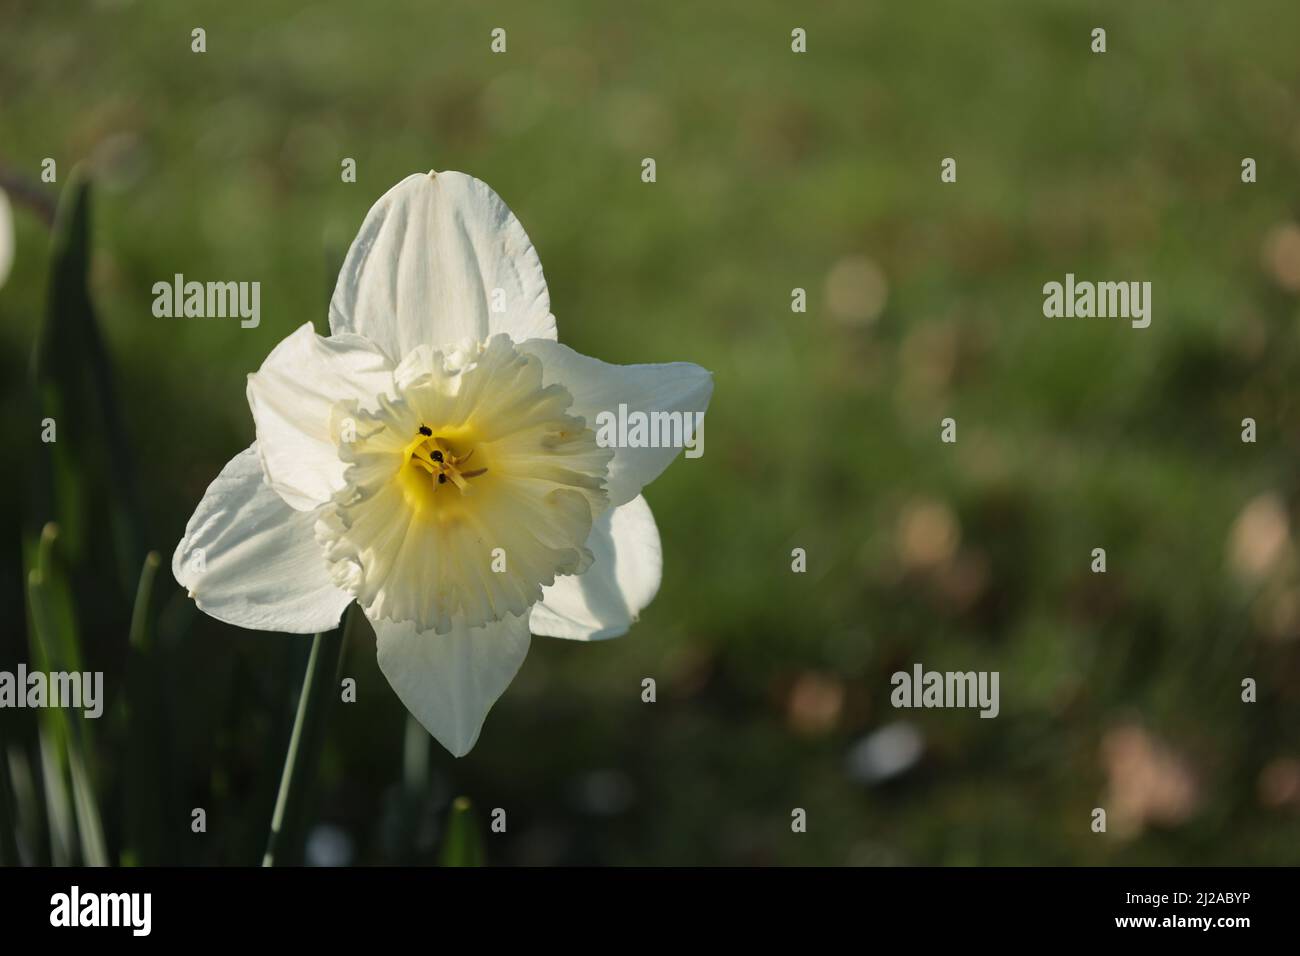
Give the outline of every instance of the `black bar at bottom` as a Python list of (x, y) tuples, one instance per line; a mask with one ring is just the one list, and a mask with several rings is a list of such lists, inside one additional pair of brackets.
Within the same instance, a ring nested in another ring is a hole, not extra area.
[(278, 940), (294, 943), (396, 940), (414, 932), (432, 946), (470, 931), (483, 933), (486, 944), (512, 932), (593, 940), (591, 933), (612, 931), (611, 946), (628, 937), (698, 929), (763, 940), (773, 931), (845, 934), (866, 944), (884, 934), (922, 930), (926, 939), (1044, 939), (1043, 935), (1187, 940), (1193, 934), (1227, 944), (1255, 932), (1281, 933), (1294, 925), (1294, 870), (1251, 868), (1124, 869), (558, 869), (229, 869), (0, 869), (0, 931), (8, 943), (33, 936), (140, 937), (206, 944)]

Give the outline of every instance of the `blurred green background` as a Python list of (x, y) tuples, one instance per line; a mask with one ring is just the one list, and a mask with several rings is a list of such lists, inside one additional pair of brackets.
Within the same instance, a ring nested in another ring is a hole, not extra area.
[[(342, 672), (358, 681), (359, 701), (332, 707), (313, 797), (310, 862), (436, 862), (451, 798), (508, 811), (508, 832), (484, 838), (489, 864), (1282, 864), (1300, 861), (1300, 571), (1297, 558), (1300, 241), (1300, 8), (1293, 3), (964, 2), (686, 5), (635, 3), (52, 3), (0, 0), (0, 167), (15, 207), (17, 260), (0, 297), (3, 443), (0, 669), (30, 660), (23, 576), (44, 521), (59, 518), (60, 614), (73, 615), (86, 666), (105, 670), (109, 698), (89, 766), (110, 860), (241, 865), (260, 861), (310, 639), (240, 631), (198, 614), (170, 577), (170, 554), (207, 483), (253, 436), (244, 379), (283, 336), (308, 319), (323, 333), (335, 268), (370, 205), (403, 175), (432, 168), (462, 170), (491, 183), (520, 218), (542, 257), (562, 342), (613, 363), (693, 360), (716, 373), (703, 459), (678, 461), (647, 492), (664, 540), (664, 586), (628, 637), (591, 646), (539, 637), (469, 756), (458, 761), (417, 733), (378, 669), (369, 632), (349, 642)], [(73, 334), (36, 363), (64, 382), (58, 446), (41, 446), (31, 357), (70, 278), (52, 278), (51, 232), (37, 210), (65, 195), (75, 164), (91, 178), (90, 287), (122, 423), (117, 435)], [(25, 862), (55, 859), (34, 713), (2, 712), (8, 792)], [(933, 670), (999, 670), (1002, 714), (891, 708), (889, 675), (918, 662)], [(1070, 272), (1082, 279), (1152, 281), (1153, 324), (1043, 318), (1041, 286)], [(262, 283), (262, 323), (153, 317), (151, 285), (175, 275)], [(149, 548), (162, 552), (147, 654), (127, 651), (139, 564)], [(940, 419), (957, 420), (957, 444), (939, 442)], [(58, 183), (39, 183), (43, 158), (57, 159)], [(1092, 808), (1108, 808), (1108, 833), (1091, 832)], [(1108, 53), (1090, 52), (1093, 27), (1107, 28)], [(641, 703), (641, 678), (658, 680), (658, 702)], [(1257, 160), (1259, 182), (1241, 183), (1241, 158)], [(507, 29), (507, 53), (489, 52), (492, 28)], [(940, 183), (942, 158), (957, 159), (958, 182)], [(808, 53), (790, 52), (792, 28), (807, 30)], [(1107, 549), (1107, 573), (1089, 572), (1094, 547)], [(190, 52), (192, 28), (207, 30), (207, 53)], [(357, 183), (340, 182), (342, 158), (357, 160)], [(790, 832), (794, 807), (808, 810), (807, 833)], [(791, 289), (807, 289), (807, 313), (791, 312)], [(793, 547), (807, 549), (807, 573), (791, 573)], [(656, 158), (658, 182), (641, 182), (642, 158)], [(193, 807), (207, 810), (207, 833), (190, 831)], [(1244, 677), (1258, 680), (1258, 702), (1241, 702)], [(1257, 420), (1258, 442), (1240, 440), (1245, 416)]]

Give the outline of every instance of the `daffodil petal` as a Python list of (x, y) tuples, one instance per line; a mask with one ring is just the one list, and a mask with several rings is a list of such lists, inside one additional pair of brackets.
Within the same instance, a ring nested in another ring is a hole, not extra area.
[(187, 525), (186, 530), (173, 555), (172, 568), (175, 577), (205, 613), (226, 623), (251, 629), (310, 634), (334, 628), (352, 596), (333, 585), (321, 549), (314, 538), (315, 515), (292, 510), (265, 482), (256, 443), (232, 459), (212, 482)]
[(555, 322), (540, 261), (524, 229), (506, 205), (487, 184), (457, 171), (410, 175), (387, 192), (369, 211), (342, 267), (330, 306), (330, 325), (334, 333), (355, 332), (372, 340), (396, 362), (421, 344), (437, 347), (469, 341), (480, 341), (502, 331), (515, 340), (556, 338)]
[(488, 711), (517, 674), (531, 643), (527, 615), (507, 618), (471, 630), (459, 622), (448, 634), (417, 630), (414, 624), (371, 619), (377, 638), (379, 666), (398, 696), (423, 727), (456, 757), (463, 756), (474, 746)]
[(332, 429), (332, 411), (337, 402), (352, 398), (366, 407), (374, 407), (377, 396), (392, 392), (392, 368), (384, 354), (362, 336), (347, 334), (324, 338), (315, 333), (310, 323), (301, 326), (275, 347), (257, 372), (249, 375), (247, 391), (268, 484), (292, 507), (301, 511), (313, 511), (343, 485), (344, 462), (340, 459)]
[(583, 574), (558, 577), (553, 585), (543, 588), (543, 600), (532, 608), (530, 620), (531, 631), (539, 635), (578, 640), (600, 640), (623, 635), (657, 593), (662, 578), (662, 557), (659, 533), (648, 503), (640, 495), (620, 507), (607, 511), (598, 518), (586, 546), (594, 555), (593, 565)]
[[(534, 354), (542, 360), (544, 385), (558, 383), (569, 391), (574, 400), (569, 413), (584, 417), (588, 428), (597, 429), (597, 416), (603, 411), (617, 416), (621, 404), (631, 411), (658, 412), (705, 413), (714, 387), (711, 373), (697, 365), (681, 362), (661, 364), (613, 365), (581, 354), (557, 342), (533, 339), (520, 345), (520, 350)], [(609, 465), (608, 494), (611, 505), (617, 506), (632, 500), (648, 484), (661, 474), (682, 449), (678, 447), (616, 447), (614, 457)]]

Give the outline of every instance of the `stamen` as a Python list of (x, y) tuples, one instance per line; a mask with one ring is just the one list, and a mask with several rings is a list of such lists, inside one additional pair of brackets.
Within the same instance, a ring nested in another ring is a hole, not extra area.
[(409, 461), (416, 464), (440, 485), (451, 482), (466, 496), (474, 491), (466, 480), (484, 475), (489, 468), (483, 467), (468, 471), (464, 470), (465, 465), (474, 455), (473, 447), (462, 457), (458, 457), (448, 440), (434, 434), (429, 426), (420, 424), (419, 435), (408, 446)]

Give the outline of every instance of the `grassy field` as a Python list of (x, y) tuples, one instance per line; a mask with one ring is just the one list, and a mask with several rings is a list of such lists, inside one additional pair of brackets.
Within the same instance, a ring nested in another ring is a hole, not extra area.
[[(539, 638), (469, 757), (456, 761), (416, 732), (377, 667), (369, 634), (349, 645), (344, 666), (360, 697), (332, 711), (314, 805), (316, 859), (340, 835), (353, 862), (434, 861), (449, 798), (508, 809), (509, 831), (487, 838), (488, 862), (639, 864), (1283, 864), (1300, 860), (1300, 567), (1296, 547), (1300, 285), (1300, 8), (1292, 3), (827, 3), (807, 12), (773, 2), (719, 5), (556, 3), (70, 3), (0, 0), (0, 169), (55, 203), (79, 163), (92, 178), (91, 287), (126, 432), (106, 467), (68, 493), (37, 459), (30, 367), (51, 294), (50, 228), (16, 199), (17, 261), (0, 297), (5, 448), (0, 589), (12, 626), (0, 633), (0, 668), (27, 658), (22, 544), (76, 500), (82, 547), (59, 545), (85, 659), (106, 671), (113, 720), (97, 726), (94, 774), (109, 850), (147, 862), (252, 863), (260, 859), (309, 639), (239, 631), (194, 612), (165, 565), (207, 482), (253, 436), (244, 379), (282, 337), (307, 320), (323, 332), (336, 267), (369, 205), (402, 176), (429, 168), (462, 170), (491, 183), (521, 219), (543, 260), (562, 342), (610, 362), (696, 361), (716, 374), (703, 458), (678, 462), (649, 489), (666, 557), (662, 591), (627, 638), (588, 646)], [(889, 675), (919, 662), (932, 669), (1000, 671), (1001, 714), (891, 708)], [(174, 276), (262, 282), (262, 323), (153, 317), (151, 286)], [(1042, 285), (1065, 277), (1152, 282), (1153, 323), (1044, 318)], [(147, 667), (131, 670), (126, 636), (140, 559), (160, 550), (156, 641)], [(920, 756), (886, 779), (863, 774), (861, 742), (900, 720)], [(105, 545), (108, 503), (133, 487), (140, 539), (123, 550)], [(35, 719), (3, 713), (10, 766), (38, 766)], [(143, 740), (129, 716), (145, 699), (163, 733)], [(46, 834), (37, 824), (28, 859), (49, 859)], [(641, 703), (641, 678), (657, 678), (658, 703)], [(1108, 833), (1091, 832), (1092, 808), (1108, 808)], [(208, 833), (190, 832), (193, 807), (207, 809)], [(492, 28), (507, 29), (507, 53), (489, 51)], [(791, 53), (792, 28), (807, 30), (808, 53)], [(957, 159), (957, 183), (939, 181), (944, 157)], [(807, 833), (790, 832), (794, 807), (808, 810)], [(58, 182), (40, 183), (43, 158), (57, 160)], [(207, 53), (190, 52), (192, 28), (206, 29)], [(794, 547), (807, 549), (807, 573), (790, 572)], [(1089, 50), (1095, 26), (1107, 29), (1107, 53)], [(1257, 160), (1258, 182), (1241, 182), (1242, 158)], [(1091, 573), (1092, 549), (1106, 548), (1107, 573)], [(945, 417), (956, 420), (956, 444), (938, 440)], [(656, 159), (657, 182), (641, 182), (642, 158)], [(342, 159), (356, 159), (357, 182), (341, 182)], [(1258, 680), (1258, 702), (1241, 702), (1246, 677)], [(807, 312), (790, 310), (794, 288), (807, 290)], [(1242, 443), (1244, 417), (1257, 421), (1258, 441)]]

